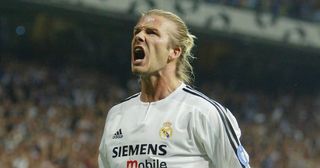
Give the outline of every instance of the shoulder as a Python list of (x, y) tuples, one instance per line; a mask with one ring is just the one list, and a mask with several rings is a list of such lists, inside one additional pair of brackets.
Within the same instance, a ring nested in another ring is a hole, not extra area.
[(195, 114), (194, 117), (199, 119), (198, 122), (199, 123), (203, 124), (203, 122), (211, 122), (209, 123), (214, 124), (218, 125), (218, 124), (226, 129), (231, 129), (231, 132), (233, 136), (241, 137), (241, 132), (238, 124), (236, 119), (229, 109), (212, 99), (211, 99), (202, 93), (190, 87), (185, 87), (184, 91), (190, 94), (189, 98), (193, 101), (198, 102), (191, 105), (197, 106), (197, 103), (199, 103), (197, 109), (198, 109)]
[(137, 93), (128, 97), (124, 99), (121, 103), (124, 103), (138, 97), (140, 95), (140, 91), (139, 93)]
[(189, 86), (183, 87), (183, 91), (187, 94), (186, 98), (186, 102), (191, 105), (194, 110), (193, 111), (193, 116), (204, 122), (205, 121), (217, 123), (217, 121), (221, 121), (224, 123), (233, 123), (234, 118), (231, 112), (224, 106), (218, 102), (210, 98), (204, 94)]
[(184, 89), (184, 91), (185, 91), (192, 95), (193, 99), (198, 101), (207, 109), (202, 108), (201, 107), (196, 116), (201, 117), (205, 120), (210, 121), (210, 122), (214, 120), (215, 121), (220, 120), (223, 125), (229, 129), (233, 128), (232, 129), (231, 133), (235, 136), (236, 134), (238, 138), (239, 137), (241, 136), (241, 132), (238, 124), (236, 119), (229, 109), (222, 105), (216, 101), (210, 98), (198, 91), (194, 89), (189, 86)]
[(140, 94), (141, 93), (137, 93), (135, 94), (130, 96), (124, 99), (119, 103), (115, 105), (109, 110), (108, 115), (112, 113), (115, 113), (121, 111), (122, 108), (125, 107), (129, 106), (136, 102)]
[(223, 111), (227, 109), (222, 105), (213, 99), (210, 98), (201, 92), (195, 89), (190, 86), (186, 85), (182, 90), (186, 93), (187, 96), (186, 97), (188, 103), (194, 106), (199, 109), (213, 111), (211, 110), (218, 111)]

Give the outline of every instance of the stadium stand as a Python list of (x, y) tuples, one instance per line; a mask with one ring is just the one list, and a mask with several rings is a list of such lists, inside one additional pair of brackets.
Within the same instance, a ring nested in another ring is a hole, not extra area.
[(319, 22), (320, 20), (320, 5), (319, 1), (315, 0), (304, 0), (306, 1), (298, 0), (206, 0), (206, 2), (214, 4), (220, 4), (234, 7), (243, 9), (247, 9), (256, 11), (258, 14), (259, 12), (270, 13), (276, 17), (281, 16), (285, 16), (296, 19), (314, 22)]
[[(134, 79), (127, 81), (127, 87), (120, 87), (117, 80), (110, 76), (94, 71), (85, 71), (73, 68), (61, 70), (33, 63), (16, 61), (14, 62), (7, 62), (1, 66), (0, 81), (0, 167), (13, 167), (17, 168), (38, 167), (48, 168), (53, 167), (81, 167), (90, 168), (97, 167), (97, 150), (108, 108), (136, 91), (137, 85)], [(202, 83), (200, 89), (212, 97), (227, 105), (239, 119), (239, 124), (243, 131), (242, 141), (250, 154), (252, 166), (265, 168), (278, 167), (308, 167), (312, 168), (319, 164), (320, 148), (319, 134), (317, 130), (320, 128), (320, 116), (318, 112), (320, 105), (320, 95), (298, 95), (294, 94), (280, 95), (271, 95), (255, 91), (231, 91), (216, 81)]]
[[(131, 29), (133, 21), (81, 12), (73, 12), (56, 8), (49, 8), (24, 6), (5, 8), (0, 1), (0, 64), (0, 168), (92, 168), (97, 167), (98, 148), (108, 109), (115, 104), (138, 90), (137, 80), (130, 75), (129, 61), (128, 56), (130, 48)], [(277, 43), (219, 32), (207, 33), (191, 28), (197, 35), (195, 54), (199, 59), (195, 59), (196, 80), (195, 87), (228, 107), (235, 115), (243, 132), (242, 141), (250, 156), (251, 167), (272, 168), (314, 168), (320, 165), (320, 112), (320, 89), (319, 49)], [(320, 20), (318, 1), (276, 0), (261, 1), (257, 0), (207, 0), (208, 3), (221, 4), (253, 10), (257, 10), (256, 2), (263, 2), (259, 9), (263, 11), (271, 10), (275, 14), (316, 22)]]

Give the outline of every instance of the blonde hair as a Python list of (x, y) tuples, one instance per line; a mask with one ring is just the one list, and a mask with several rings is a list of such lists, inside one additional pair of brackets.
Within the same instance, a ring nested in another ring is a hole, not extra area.
[(172, 33), (172, 41), (173, 45), (180, 47), (181, 47), (182, 51), (181, 55), (178, 60), (177, 65), (176, 74), (179, 79), (188, 84), (192, 83), (194, 79), (193, 66), (192, 68), (191, 61), (195, 58), (192, 54), (191, 51), (194, 45), (194, 39), (197, 37), (190, 33), (184, 21), (178, 16), (170, 12), (162, 10), (156, 9), (152, 9), (142, 14), (142, 17), (149, 15), (152, 15), (161, 16), (172, 21), (177, 27), (177, 31), (174, 33)]

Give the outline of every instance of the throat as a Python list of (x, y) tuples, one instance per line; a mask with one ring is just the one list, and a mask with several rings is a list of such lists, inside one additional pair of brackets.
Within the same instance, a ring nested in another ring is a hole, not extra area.
[(141, 101), (146, 102), (153, 102), (161, 100), (167, 97), (179, 87), (181, 83), (181, 81), (173, 82), (170, 83), (158, 81), (153, 83), (153, 82), (145, 80), (142, 80), (141, 83)]

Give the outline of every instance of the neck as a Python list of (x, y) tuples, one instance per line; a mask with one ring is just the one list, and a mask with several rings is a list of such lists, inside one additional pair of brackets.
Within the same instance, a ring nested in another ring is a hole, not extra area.
[(172, 93), (176, 88), (180, 86), (181, 82), (180, 80), (175, 77), (161, 76), (162, 75), (158, 76), (155, 76), (141, 77), (141, 101), (146, 102), (152, 102), (157, 101), (163, 99)]

